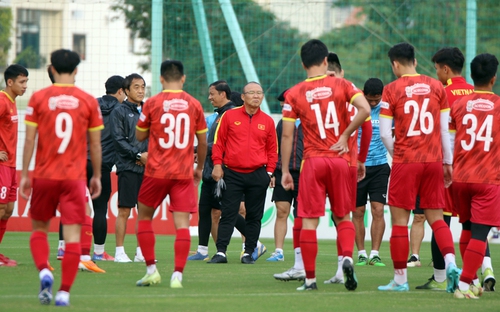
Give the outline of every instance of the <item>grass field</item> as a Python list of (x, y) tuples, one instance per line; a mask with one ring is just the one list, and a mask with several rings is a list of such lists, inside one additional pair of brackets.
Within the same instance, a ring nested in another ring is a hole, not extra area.
[[(204, 262), (188, 262), (183, 277), (183, 289), (172, 289), (168, 286), (173, 267), (173, 236), (158, 236), (156, 246), (159, 271), (163, 280), (162, 284), (141, 288), (134, 285), (145, 273), (145, 265), (141, 263), (128, 263), (101, 262), (97, 263), (108, 272), (104, 274), (79, 272), (71, 293), (71, 311), (277, 311), (440, 311), (500, 311), (500, 292), (485, 293), (479, 300), (459, 300), (444, 292), (414, 290), (415, 286), (423, 284), (432, 273), (429, 242), (422, 245), (422, 268), (408, 268), (411, 291), (407, 293), (387, 293), (378, 291), (376, 286), (388, 283), (393, 274), (387, 241), (382, 244), (381, 256), (387, 267), (355, 267), (359, 283), (357, 291), (349, 292), (342, 285), (324, 285), (323, 281), (332, 277), (336, 269), (336, 250), (334, 241), (320, 241), (317, 268), (318, 291), (308, 292), (297, 292), (298, 282), (282, 282), (274, 280), (273, 274), (284, 271), (293, 265), (292, 243), (288, 240), (285, 244), (285, 262), (272, 263), (265, 260), (274, 246), (272, 240), (263, 240), (270, 250), (254, 265), (244, 265), (239, 262), (241, 243), (240, 238), (233, 238), (233, 243), (228, 251), (229, 264), (208, 265)], [(7, 232), (0, 247), (1, 252), (19, 262), (18, 267), (0, 267), (0, 311), (47, 311), (60, 308), (53, 306), (40, 306), (37, 297), (39, 285), (37, 272), (32, 261), (29, 249), (29, 233), (19, 233)], [(54, 293), (59, 286), (60, 280), (60, 262), (55, 259), (57, 244), (57, 234), (50, 234), (51, 250), (50, 262), (55, 268)], [(500, 245), (491, 245), (493, 266), (500, 270)], [(130, 234), (126, 239), (126, 251), (133, 257), (135, 237)], [(114, 235), (108, 235), (106, 251), (114, 255)], [(197, 239), (193, 236), (192, 249), (196, 247)], [(215, 248), (211, 242), (210, 251), (214, 252)]]

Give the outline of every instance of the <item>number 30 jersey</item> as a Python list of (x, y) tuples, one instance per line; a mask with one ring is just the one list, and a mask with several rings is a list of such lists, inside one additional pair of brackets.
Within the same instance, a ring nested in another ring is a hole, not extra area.
[(86, 180), (87, 148), (87, 131), (99, 131), (104, 128), (101, 114), (97, 100), (92, 96), (72, 84), (55, 84), (33, 94), (26, 109), (25, 124), (37, 127), (38, 137), (34, 174), (34, 178), (39, 178), (55, 180)]
[(454, 152), (453, 177), (453, 182), (496, 184), (500, 184), (500, 144), (495, 141), (500, 141), (500, 97), (491, 92), (479, 91), (474, 91), (474, 93), (458, 100), (453, 104), (450, 115), (450, 132), (456, 132)]
[(450, 111), (445, 90), (439, 81), (428, 76), (416, 74), (417, 75), (404, 75), (391, 83), (384, 88), (381, 106), (380, 118), (388, 118), (393, 119), (395, 139), (393, 159), (393, 163), (421, 163), (442, 161), (443, 157), (440, 120), (441, 112)]
[(195, 134), (204, 133), (208, 131), (200, 102), (184, 91), (180, 90), (164, 90), (164, 91), (148, 99), (143, 106), (143, 110), (137, 124), (136, 129), (140, 131), (149, 131), (148, 159), (145, 171), (145, 175), (150, 177), (162, 179), (193, 179), (194, 147), (194, 138)]
[(300, 118), (303, 129), (304, 137), (304, 159), (315, 157), (341, 157), (350, 162), (350, 157), (348, 152), (340, 156), (336, 151), (330, 150), (331, 146), (338, 142), (339, 137), (345, 131), (351, 120), (350, 113), (346, 104), (350, 104), (358, 96), (362, 96), (362, 92), (350, 82), (342, 78), (337, 78), (324, 75), (319, 77), (309, 78), (291, 88), (287, 94), (283, 108), (283, 120), (288, 121), (294, 121)]

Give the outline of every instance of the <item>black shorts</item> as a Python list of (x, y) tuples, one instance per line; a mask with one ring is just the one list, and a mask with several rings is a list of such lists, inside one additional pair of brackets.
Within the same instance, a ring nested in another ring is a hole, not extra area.
[(123, 171), (118, 173), (118, 207), (127, 208), (132, 208), (136, 206), (138, 200), (138, 196), (139, 192), (142, 182), (143, 178), (143, 174), (133, 172), (129, 171)]
[(290, 172), (293, 178), (294, 182), (294, 190), (285, 190), (281, 184), (282, 174), (281, 170), (275, 170), (274, 174), (275, 176), (275, 186), (273, 191), (272, 200), (274, 202), (281, 201), (285, 201), (291, 204), (293, 201), (294, 213), (294, 217), (296, 214), (298, 193), (299, 183), (299, 179), (300, 173), (297, 171), (292, 171)]
[(414, 214), (424, 214), (423, 208), (422, 210), (420, 207), (420, 196), (417, 196), (415, 205), (415, 209), (413, 211)]
[(366, 166), (366, 175), (364, 179), (357, 183), (356, 207), (358, 207), (366, 205), (368, 194), (371, 201), (381, 203), (385, 205), (386, 203), (387, 190), (388, 186), (388, 181), (391, 169), (387, 163), (382, 165), (372, 166)]
[(220, 210), (221, 208), (221, 204), (220, 200), (215, 197), (214, 191), (216, 186), (216, 182), (203, 182), (201, 186), (201, 191), (199, 199), (199, 206), (203, 208), (208, 207), (212, 209), (216, 209)]

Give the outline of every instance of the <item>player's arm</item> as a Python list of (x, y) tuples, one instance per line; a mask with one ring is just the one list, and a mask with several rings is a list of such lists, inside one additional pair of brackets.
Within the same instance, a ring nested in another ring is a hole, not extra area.
[(331, 148), (333, 150), (339, 151), (340, 154), (348, 152), (348, 141), (352, 133), (361, 126), (364, 122), (370, 115), (370, 109), (369, 105), (367, 101), (361, 93), (357, 93), (359, 94), (354, 95), (351, 101), (351, 103), (358, 111), (354, 118), (348, 126), (340, 136), (338, 142), (334, 144)]
[(196, 135), (198, 141), (197, 154), (197, 164), (195, 170), (195, 181), (197, 184), (201, 180), (203, 168), (204, 168), (205, 160), (207, 153), (207, 138), (206, 131), (202, 131), (204, 132), (197, 132)]
[(452, 154), (450, 135), (449, 128), (449, 121), (450, 111), (449, 109), (441, 110), (440, 117), (441, 139), (443, 151), (443, 163), (446, 165), (451, 165), (453, 157)]
[(93, 174), (89, 182), (89, 190), (91, 194), (92, 199), (96, 198), (100, 195), (102, 187), (101, 184), (101, 172), (102, 156), (101, 137), (101, 133), (100, 129), (98, 130), (88, 131), (88, 138), (89, 142), (91, 163), (92, 163)]
[(292, 153), (293, 143), (293, 135), (295, 127), (295, 120), (286, 118), (283, 118), (282, 128), (281, 147), (282, 172), (283, 173), (282, 182), (282, 186), (287, 190), (294, 189), (294, 184), (289, 171), (290, 159)]
[(149, 137), (149, 129), (138, 128), (140, 127), (136, 126), (136, 127), (136, 139), (140, 142), (144, 141), (145, 140)]
[(25, 141), (23, 153), (23, 157), (21, 177), (20, 188), (20, 193), (23, 198), (27, 200), (29, 198), (31, 191), (31, 182), (28, 175), (29, 166), (33, 155), (35, 144), (36, 137), (37, 133), (37, 125), (26, 124)]
[(358, 155), (358, 159), (361, 163), (365, 163), (367, 157), (372, 136), (373, 129), (371, 121), (371, 118), (367, 118), (361, 127), (361, 134), (359, 151)]
[(380, 115), (379, 120), (379, 126), (380, 136), (383, 143), (389, 153), (391, 157), (393, 157), (394, 149), (394, 142), (392, 134), (392, 130), (393, 118), (391, 117)]

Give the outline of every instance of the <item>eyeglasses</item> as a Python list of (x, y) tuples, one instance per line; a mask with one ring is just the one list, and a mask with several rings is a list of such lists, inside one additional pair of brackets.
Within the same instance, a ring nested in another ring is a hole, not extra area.
[(262, 91), (248, 91), (250, 92), (246, 92), (243, 94), (247, 94), (252, 96), (256, 94), (258, 95), (262, 95), (265, 93)]

